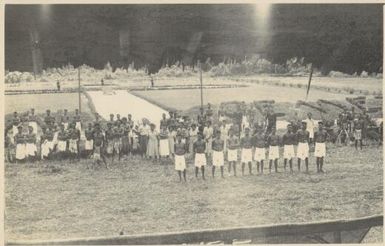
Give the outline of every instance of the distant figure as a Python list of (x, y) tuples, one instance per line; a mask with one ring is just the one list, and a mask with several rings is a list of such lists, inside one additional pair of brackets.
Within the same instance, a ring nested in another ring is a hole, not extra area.
[(154, 87), (154, 82), (153, 77), (150, 77), (151, 87)]
[(57, 83), (57, 90), (60, 91), (61, 85), (60, 86), (60, 81), (58, 79), (56, 85)]
[(101, 81), (101, 85), (104, 86), (104, 79), (102, 77)]

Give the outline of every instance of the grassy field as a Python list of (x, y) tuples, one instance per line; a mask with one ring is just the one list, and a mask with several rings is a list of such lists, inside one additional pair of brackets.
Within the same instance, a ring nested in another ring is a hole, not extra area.
[[(325, 166), (326, 174), (315, 174), (314, 158), (310, 158), (310, 174), (296, 173), (275, 173), (256, 176), (214, 178), (209, 177), (206, 181), (194, 178), (192, 162), (188, 164), (187, 183), (178, 183), (176, 174), (172, 165), (161, 165), (139, 159), (134, 159), (115, 164), (108, 170), (102, 168), (98, 170), (86, 169), (85, 160), (72, 165), (66, 162), (45, 164), (5, 164), (5, 194), (6, 202), (5, 225), (6, 239), (45, 239), (116, 235), (121, 231), (128, 234), (257, 225), (277, 223), (304, 222), (350, 218), (381, 214), (383, 210), (383, 181), (382, 148), (370, 147), (356, 153), (352, 147), (333, 148), (328, 153)], [(373, 242), (382, 242), (382, 230), (375, 229), (369, 234), (368, 241)], [(280, 162), (280, 171), (284, 171)]]
[[(382, 79), (378, 78), (344, 78), (322, 77), (313, 77), (311, 83), (315, 86), (322, 86), (329, 87), (333, 88), (346, 89), (350, 88), (358, 90), (366, 90), (370, 92), (382, 92)], [(278, 82), (284, 83), (290, 85), (296, 85), (300, 84), (306, 87), (308, 83), (308, 77), (285, 77), (279, 76), (275, 77), (267, 76), (241, 76), (235, 79), (242, 81), (249, 81), (251, 82), (259, 80), (260, 81), (266, 81), (271, 83)]]
[[(256, 75), (252, 76), (213, 77), (203, 74), (203, 84), (221, 85), (226, 84), (236, 84), (248, 82), (256, 83), (257, 82), (270, 84), (274, 84), (277, 82), (295, 86), (301, 85), (305, 89), (308, 82), (308, 76), (297, 76), (299, 77), (285, 76)], [(382, 92), (382, 79), (378, 78), (361, 78), (357, 77), (345, 78), (321, 77), (313, 77), (312, 81), (312, 85), (317, 86), (326, 86), (332, 88), (346, 89), (351, 88), (357, 90), (364, 90), (370, 92)], [(154, 74), (154, 85), (157, 86), (200, 85), (199, 75), (188, 77), (182, 77), (178, 78), (172, 77), (162, 77)], [(24, 90), (37, 90), (45, 89), (56, 90), (56, 81), (51, 81), (49, 82), (33, 82), (13, 84), (5, 84), (5, 91)], [(123, 80), (116, 79), (106, 80), (104, 81), (105, 85), (111, 85), (132, 87), (143, 86), (150, 86), (150, 79), (146, 77), (128, 77)], [(83, 76), (83, 79), (87, 79), (87, 81), (81, 81), (81, 86), (100, 86), (100, 79), (94, 78), (96, 79), (89, 80)], [(63, 89), (70, 88), (78, 88), (78, 80), (73, 81), (61, 81), (61, 86)]]
[[(30, 110), (30, 108), (34, 107), (36, 113), (45, 113), (46, 109), (50, 109), (52, 113), (53, 112), (57, 112), (59, 110), (68, 109), (68, 111), (75, 111), (78, 107), (78, 93), (59, 93), (55, 94), (35, 94), (13, 95), (5, 95), (5, 114), (9, 114), (15, 112), (13, 111), (24, 112)], [(81, 105), (83, 113), (88, 113), (89, 111), (88, 100), (83, 94), (81, 97)]]
[[(219, 104), (225, 101), (245, 101), (246, 103), (258, 100), (274, 100), (277, 102), (290, 102), (294, 103), (298, 100), (305, 100), (306, 88), (281, 87), (265, 85), (260, 85), (250, 84), (250, 87), (235, 88), (229, 89), (225, 88), (217, 89), (210, 89), (204, 90), (204, 103)], [(185, 110), (191, 108), (191, 107), (200, 105), (200, 89), (189, 89), (187, 90), (167, 90), (137, 91), (134, 93), (140, 96), (170, 107), (173, 107), (179, 110)], [(308, 99), (310, 101), (317, 101), (318, 99), (343, 100), (350, 95), (332, 93), (321, 91), (310, 91)]]

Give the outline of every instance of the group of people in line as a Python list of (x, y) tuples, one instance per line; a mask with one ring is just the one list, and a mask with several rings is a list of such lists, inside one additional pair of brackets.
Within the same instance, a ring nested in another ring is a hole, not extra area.
[[(212, 177), (215, 177), (216, 169), (220, 170), (221, 177), (224, 177), (224, 165), (227, 160), (229, 174), (237, 175), (237, 164), (241, 162), (241, 170), (243, 176), (247, 165), (249, 174), (253, 174), (253, 163), (257, 164), (257, 172), (262, 174), (264, 170), (264, 163), (267, 159), (269, 172), (278, 172), (279, 159), (283, 156), (283, 167), (293, 173), (293, 160), (297, 157), (297, 170), (301, 171), (301, 162), (305, 162), (305, 172), (309, 172), (309, 158), (310, 146), (314, 145), (314, 155), (316, 159), (316, 170), (320, 173), (324, 172), (324, 159), (326, 155), (326, 142), (329, 136), (322, 121), (318, 122), (318, 131), (311, 114), (298, 125), (293, 123), (289, 124), (285, 133), (281, 136), (276, 133), (276, 117), (269, 111), (265, 120), (255, 123), (249, 121), (245, 111), (241, 121), (227, 117), (220, 112), (216, 119), (210, 104), (205, 111), (201, 110), (196, 122), (186, 117), (177, 116), (176, 112), (170, 112), (169, 118), (163, 113), (158, 130), (155, 124), (143, 118), (141, 122), (134, 122), (130, 113), (125, 118), (111, 113), (109, 121), (102, 120), (100, 116), (96, 115), (95, 120), (84, 127), (81, 115), (77, 109), (71, 117), (66, 109), (54, 118), (47, 109), (43, 120), (36, 116), (34, 108), (23, 116), (15, 112), (6, 130), (6, 146), (8, 150), (8, 160), (20, 162), (26, 161), (31, 162), (38, 160), (68, 159), (72, 161), (78, 160), (81, 156), (94, 159), (94, 164), (100, 165), (104, 162), (105, 168), (116, 159), (126, 159), (133, 155), (137, 155), (157, 161), (163, 158), (167, 160), (172, 158), (180, 180), (186, 180), (186, 156), (193, 159), (196, 178), (201, 170), (202, 179), (205, 179), (205, 168), (208, 164), (212, 164)], [(364, 118), (360, 116), (350, 126), (356, 142), (355, 147), (359, 141), (362, 150), (362, 131), (364, 127)], [(346, 123), (343, 119), (339, 124), (344, 128)], [(283, 155), (281, 156), (280, 147), (283, 147)], [(38, 135), (38, 125), (41, 129)], [(81, 142), (85, 143), (81, 148)]]

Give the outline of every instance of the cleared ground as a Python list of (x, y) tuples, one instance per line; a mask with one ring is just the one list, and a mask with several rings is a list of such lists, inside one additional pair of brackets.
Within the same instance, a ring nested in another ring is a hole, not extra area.
[[(229, 89), (225, 88), (221, 89), (210, 89), (204, 90), (203, 97), (204, 95), (204, 104), (210, 103), (213, 104), (219, 104), (225, 101), (245, 101), (246, 103), (258, 100), (274, 100), (277, 102), (290, 102), (294, 103), (298, 100), (305, 100), (306, 92), (306, 88), (282, 87), (265, 85), (249, 84), (249, 87), (235, 88)], [(200, 89), (189, 89), (187, 90), (161, 90), (135, 91), (135, 94), (160, 104), (180, 110), (185, 110), (191, 108), (191, 107), (200, 105)], [(339, 94), (316, 90), (311, 90), (308, 97), (308, 101), (316, 101), (320, 99), (339, 100), (345, 100), (345, 98), (352, 95), (344, 94)]]
[[(262, 176), (228, 177), (203, 180), (193, 178), (193, 164), (188, 164), (188, 183), (178, 183), (176, 174), (172, 165), (162, 165), (136, 159), (122, 162), (107, 170), (103, 169), (95, 170), (86, 169), (85, 161), (74, 164), (64, 163), (38, 164), (5, 164), (5, 196), (6, 200), (5, 229), (7, 239), (45, 239), (96, 236), (117, 235), (122, 230), (127, 234), (158, 232), (280, 223), (305, 222), (321, 220), (350, 218), (381, 214), (383, 210), (383, 182), (382, 149), (373, 146), (357, 153), (352, 147), (335, 148), (330, 146), (325, 166), (326, 174), (315, 174), (314, 158), (310, 159), (310, 175), (295, 173), (266, 174)], [(376, 228), (369, 236), (370, 241), (382, 242), (382, 232)], [(280, 162), (280, 171), (284, 171)]]
[[(383, 185), (382, 148), (373, 146), (358, 153), (351, 147), (330, 148), (325, 167), (327, 174), (319, 175), (314, 173), (314, 158), (311, 158), (311, 175), (282, 173), (260, 176), (230, 177), (213, 179), (209, 177), (207, 181), (195, 180), (191, 162), (188, 167), (188, 183), (178, 183), (173, 164), (161, 165), (139, 159), (128, 160), (114, 166), (109, 170), (86, 170), (86, 161), (74, 164), (66, 162), (26, 164), (5, 164), (5, 193), (6, 198), (5, 227), (6, 239), (45, 239), (116, 235), (121, 231), (127, 234), (158, 232), (280, 223), (301, 222), (358, 217), (381, 214), (383, 210)], [(205, 89), (205, 103), (210, 102), (216, 104), (225, 101), (237, 100), (246, 102), (265, 99), (273, 99), (279, 102), (294, 102), (305, 97), (305, 88), (271, 86), (246, 83), (251, 86), (247, 88), (217, 89)], [(65, 108), (72, 111), (78, 106), (77, 93), (61, 93), (63, 94), (7, 95), (5, 101), (5, 112), (24, 111), (34, 107), (38, 113), (43, 113), (49, 107), (53, 112)], [(137, 91), (136, 93), (158, 104), (184, 110), (200, 104), (199, 89), (185, 90)], [(326, 99), (344, 100), (347, 95), (320, 91), (311, 91), (309, 100)], [(199, 84), (198, 80), (174, 78), (156, 81), (156, 85)], [(382, 242), (382, 229), (374, 228), (369, 234), (366, 242)], [(88, 116), (91, 112), (86, 96), (82, 96), (82, 109)], [(207, 82), (214, 84), (229, 82), (217, 78)], [(145, 85), (146, 81), (137, 80), (130, 84), (141, 83)], [(353, 83), (362, 83), (361, 79)]]
[[(74, 111), (78, 106), (78, 93), (57, 93), (55, 94), (34, 94), (12, 95), (5, 95), (5, 114), (9, 114), (15, 111), (21, 112), (25, 112), (29, 110), (33, 107), (37, 113), (45, 113), (46, 109), (50, 109), (52, 112), (56, 112), (59, 110), (68, 109), (68, 111)], [(81, 97), (81, 102), (82, 112), (89, 113), (88, 99), (83, 95)]]
[[(236, 84), (250, 82), (255, 83), (255, 82), (275, 84), (277, 82), (284, 83), (288, 85), (298, 86), (299, 83), (305, 89), (309, 80), (307, 76), (296, 77), (286, 76), (254, 75), (253, 76), (211, 77), (205, 74), (203, 76), (203, 83), (206, 84), (220, 85), (227, 84)], [(317, 86), (326, 86), (332, 88), (364, 90), (371, 92), (382, 92), (382, 78), (361, 78), (357, 77), (345, 78), (321, 77), (312, 77), (312, 85)], [(174, 78), (176, 77), (163, 77), (156, 75), (153, 76), (155, 86), (166, 86), (195, 85), (199, 85), (200, 83), (198, 74), (195, 76)], [(5, 91), (24, 90), (40, 90), (45, 89), (56, 90), (56, 79), (49, 82), (31, 82), (15, 84), (5, 84)], [(105, 85), (113, 85), (131, 87), (143, 86), (150, 87), (150, 80), (148, 77), (132, 76), (127, 76), (124, 80), (118, 79), (104, 80)], [(85, 78), (84, 75), (81, 82), (81, 86), (100, 86), (100, 78)], [(61, 88), (78, 88), (78, 83), (77, 79), (73, 81), (61, 81)]]

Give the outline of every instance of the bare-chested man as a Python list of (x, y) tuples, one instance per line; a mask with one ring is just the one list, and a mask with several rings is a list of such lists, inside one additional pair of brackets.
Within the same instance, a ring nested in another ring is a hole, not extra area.
[(289, 161), (290, 171), (291, 172), (293, 172), (292, 161), (295, 156), (294, 149), (294, 144), (296, 141), (296, 137), (294, 133), (292, 133), (292, 126), (290, 125), (287, 126), (287, 131), (283, 136), (282, 143), (283, 141), (284, 151), (284, 169), (286, 172), (287, 161)]
[(271, 134), (268, 139), (269, 149), (269, 172), (271, 172), (273, 162), (274, 163), (274, 167), (276, 174), (278, 171), (278, 167), (279, 151), (280, 136), (276, 135), (276, 131), (275, 127), (272, 127), (271, 132)]
[(305, 129), (307, 129), (306, 122), (302, 122), (302, 128), (297, 133), (298, 146), (297, 150), (298, 166), (298, 171), (300, 171), (301, 167), (301, 160), (304, 160), (305, 162), (306, 168), (306, 172), (308, 172), (308, 167), (309, 147), (309, 132)]
[(327, 133), (323, 128), (323, 123), (321, 122), (319, 122), (319, 128), (314, 137), (315, 141), (315, 153), (317, 169), (317, 173), (319, 172), (323, 173), (324, 172), (322, 168), (323, 168), (324, 160), (326, 153), (326, 145)]
[(246, 163), (248, 164), (249, 170), (249, 174), (252, 175), (252, 139), (250, 135), (250, 130), (249, 128), (245, 128), (245, 135), (241, 140), (241, 155), (242, 171), (242, 175), (244, 175), (244, 171)]
[(186, 183), (186, 165), (185, 160), (186, 148), (186, 144), (181, 141), (181, 136), (179, 133), (177, 136), (177, 140), (175, 144), (175, 157), (174, 155), (175, 161), (175, 169), (178, 173), (180, 183), (182, 180), (182, 171), (183, 173), (183, 178)]
[(232, 130), (230, 130), (230, 135), (228, 139), (227, 140), (227, 152), (228, 168), (229, 175), (231, 171), (231, 165), (233, 168), (234, 176), (236, 176), (236, 166), (238, 159), (238, 155), (239, 141), (238, 137), (234, 135), (234, 131)]
[(205, 180), (205, 167), (207, 163), (206, 160), (206, 156), (205, 151), (206, 147), (206, 143), (203, 138), (202, 134), (198, 134), (197, 137), (198, 137), (197, 141), (194, 142), (193, 147), (193, 151), (195, 154), (195, 158), (194, 162), (195, 168), (195, 176), (197, 179), (198, 175), (199, 169), (200, 167), (202, 174), (202, 179)]
[(265, 137), (263, 133), (263, 128), (258, 128), (257, 131), (256, 135), (253, 138), (253, 145), (255, 149), (254, 156), (254, 161), (256, 161), (257, 167), (257, 172), (262, 174), (263, 173), (264, 165), (264, 161), (266, 157), (265, 141)]
[(220, 167), (221, 173), (221, 177), (224, 178), (224, 152), (223, 154), (224, 146), (224, 142), (221, 138), (220, 132), (218, 130), (215, 135), (215, 138), (212, 143), (212, 151), (213, 149), (212, 156), (212, 162), (213, 164), (212, 169), (212, 173), (213, 179), (215, 176), (215, 169), (216, 167)]

